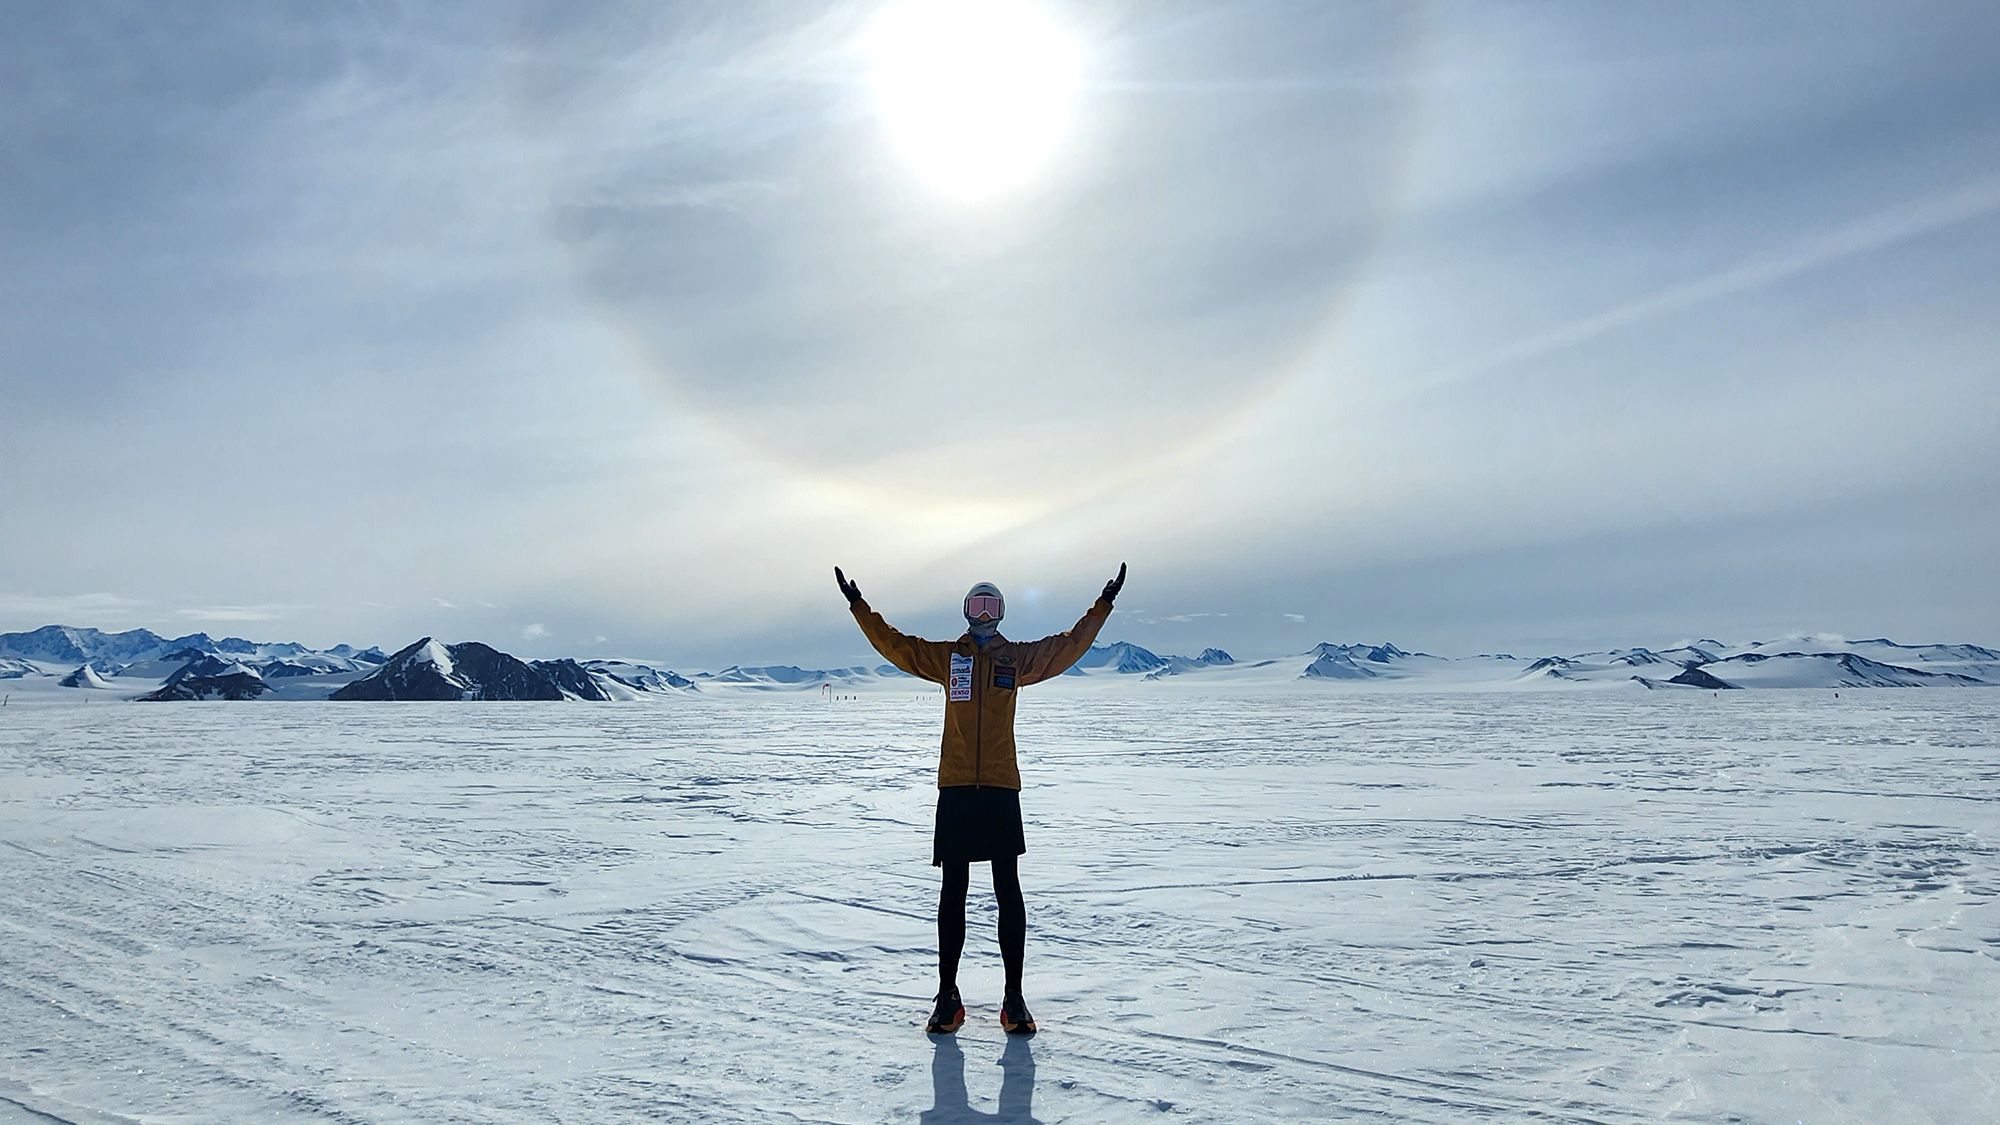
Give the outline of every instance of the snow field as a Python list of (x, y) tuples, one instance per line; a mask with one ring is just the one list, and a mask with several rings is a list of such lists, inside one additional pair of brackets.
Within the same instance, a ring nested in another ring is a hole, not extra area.
[(829, 703), (808, 695), (676, 699), (652, 706), (380, 704), (32, 706), (0, 712), (0, 1121), (32, 1111), (71, 1121), (1201, 1120), (1963, 1122), (2000, 1118), (2000, 698), (1986, 692), (1454, 694), (1029, 693), (1019, 714), (1028, 834), (1028, 994), (1044, 1033), (1009, 1042), (995, 1022), (1001, 982), (990, 893), (976, 867), (962, 984), (971, 1019), (956, 1039), (934, 1044), (920, 1030), (934, 984), (935, 871), (927, 866), (939, 700), (916, 690)]

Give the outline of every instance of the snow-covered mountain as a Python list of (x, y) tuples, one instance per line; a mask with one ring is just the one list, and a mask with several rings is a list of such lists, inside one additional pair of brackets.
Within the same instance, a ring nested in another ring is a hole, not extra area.
[(823, 684), (848, 687), (868, 685), (886, 680), (913, 683), (914, 679), (892, 665), (882, 664), (874, 666), (855, 666), (831, 669), (809, 669), (791, 665), (753, 666), (731, 666), (718, 672), (698, 672), (694, 678), (696, 685), (734, 686), (756, 690), (817, 689)]
[(654, 693), (672, 690), (699, 690), (696, 683), (674, 672), (655, 669), (649, 666), (628, 661), (606, 660), (583, 661), (583, 666), (598, 676), (600, 685), (608, 690), (616, 686), (633, 692)]
[(1235, 663), (1230, 654), (1220, 648), (1206, 648), (1197, 656), (1192, 659), (1176, 655), (1157, 657), (1163, 664), (1146, 673), (1145, 679), (1155, 680), (1205, 668), (1230, 666)]
[(255, 663), (284, 660), (320, 667), (327, 671), (351, 671), (381, 663), (384, 658), (377, 649), (357, 650), (343, 643), (321, 653), (295, 642), (257, 642), (233, 636), (218, 640), (199, 632), (169, 639), (143, 628), (109, 634), (94, 628), (50, 625), (26, 632), (0, 633), (0, 659), (71, 667), (88, 662), (102, 674), (117, 675), (125, 666), (167, 660), (184, 661), (188, 653), (213, 655)]
[[(1921, 669), (1883, 663), (1853, 652), (1800, 653), (1786, 652), (1769, 655), (1754, 652), (1735, 655), (1688, 669), (1714, 677), (1734, 687), (1799, 688), (1961, 686), (1990, 686), (1988, 681), (1961, 672)], [(1992, 663), (2000, 669), (2000, 660)]]
[(427, 636), (391, 656), (378, 668), (338, 688), (327, 698), (339, 701), (437, 700), (528, 701), (580, 700), (602, 702), (672, 691), (693, 685), (679, 675), (628, 662), (603, 662), (602, 668), (567, 659), (525, 662), (477, 641), (446, 645)]
[(1116, 642), (1109, 644), (1091, 646), (1072, 668), (1066, 671), (1064, 675), (1083, 675), (1107, 671), (1122, 674), (1142, 674), (1154, 672), (1171, 666), (1170, 661), (1140, 646), (1127, 642)]
[(19, 680), (24, 688), (40, 684), (118, 691), (127, 699), (461, 699), (628, 700), (697, 690), (692, 681), (674, 672), (631, 661), (521, 660), (477, 642), (446, 646), (426, 637), (391, 657), (376, 649), (343, 644), (319, 651), (294, 642), (261, 642), (238, 637), (215, 639), (202, 632), (169, 639), (142, 628), (119, 633), (57, 625), (26, 632), (1, 634), (0, 680)]
[(1428, 654), (1406, 652), (1392, 643), (1378, 645), (1321, 643), (1305, 654), (1312, 659), (1300, 674), (1303, 678), (1351, 680), (1389, 677), (1402, 678), (1420, 671), (1420, 663), (1439, 659)]
[(1310, 683), (1418, 690), (1572, 688), (1619, 685), (1667, 689), (2000, 686), (2000, 652), (1976, 644), (1910, 645), (1879, 638), (1854, 642), (1822, 635), (1780, 638), (1737, 645), (1706, 638), (1657, 648), (1633, 647), (1524, 659), (1508, 652), (1449, 659), (1392, 644), (1322, 643), (1296, 655), (1246, 663), (1158, 654), (1123, 642), (1095, 646), (1064, 681), (1104, 679), (1153, 667), (1141, 677), (1149, 682), (1169, 677), (1223, 685)]
[(106, 633), (93, 628), (79, 628), (60, 625), (50, 625), (26, 632), (0, 634), (0, 657), (72, 666), (95, 659), (126, 662), (161, 654), (167, 651), (165, 640), (148, 630), (138, 629), (117, 633)]
[(12, 679), (46, 674), (46, 670), (28, 661), (9, 658), (0, 658), (0, 680)]
[(1981, 686), (2000, 685), (2000, 654), (1979, 645), (1903, 645), (1883, 638), (1855, 641), (1821, 635), (1785, 637), (1739, 645), (1705, 639), (1656, 651), (1640, 648), (1543, 658), (1530, 665), (1522, 678), (1578, 683), (1635, 682), (1645, 687), (1686, 686), (1720, 690), (1728, 688), (1819, 688)]
[(58, 681), (59, 686), (70, 688), (108, 689), (114, 686), (90, 664), (87, 662), (79, 665), (77, 669)]
[(272, 690), (253, 667), (237, 662), (225, 661), (209, 656), (190, 663), (157, 690), (137, 697), (141, 701), (169, 702), (214, 699), (239, 701), (259, 698)]

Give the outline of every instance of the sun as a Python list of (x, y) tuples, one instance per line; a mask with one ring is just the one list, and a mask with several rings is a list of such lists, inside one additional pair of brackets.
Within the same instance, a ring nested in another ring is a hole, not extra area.
[(1075, 38), (1046, 10), (1026, 0), (902, 0), (884, 11), (870, 30), (871, 84), (892, 144), (922, 178), (940, 191), (966, 199), (997, 197), (1032, 180), (1072, 131), (1080, 76), (1080, 52)]

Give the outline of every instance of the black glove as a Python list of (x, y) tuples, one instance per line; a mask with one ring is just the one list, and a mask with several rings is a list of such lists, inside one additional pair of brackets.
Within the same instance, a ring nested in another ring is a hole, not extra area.
[(862, 596), (857, 584), (853, 583), (846, 579), (840, 568), (837, 565), (834, 569), (838, 587), (851, 605), (861, 600)]
[(1125, 581), (1126, 575), (1126, 564), (1121, 563), (1120, 570), (1115, 578), (1107, 582), (1102, 591), (1102, 599), (1108, 602), (1114, 602)]

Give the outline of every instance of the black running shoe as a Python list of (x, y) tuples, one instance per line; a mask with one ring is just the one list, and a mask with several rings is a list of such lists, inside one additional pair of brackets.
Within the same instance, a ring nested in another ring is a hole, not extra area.
[(1026, 1005), (1023, 997), (1018, 994), (1007, 996), (1002, 1006), (1000, 1014), (1000, 1021), (1004, 1031), (1010, 1034), (1029, 1035), (1036, 1033), (1036, 1024)]
[(937, 994), (933, 1011), (927, 1024), (926, 1031), (932, 1034), (954, 1034), (965, 1021), (965, 1011), (958, 991), (955, 987)]

